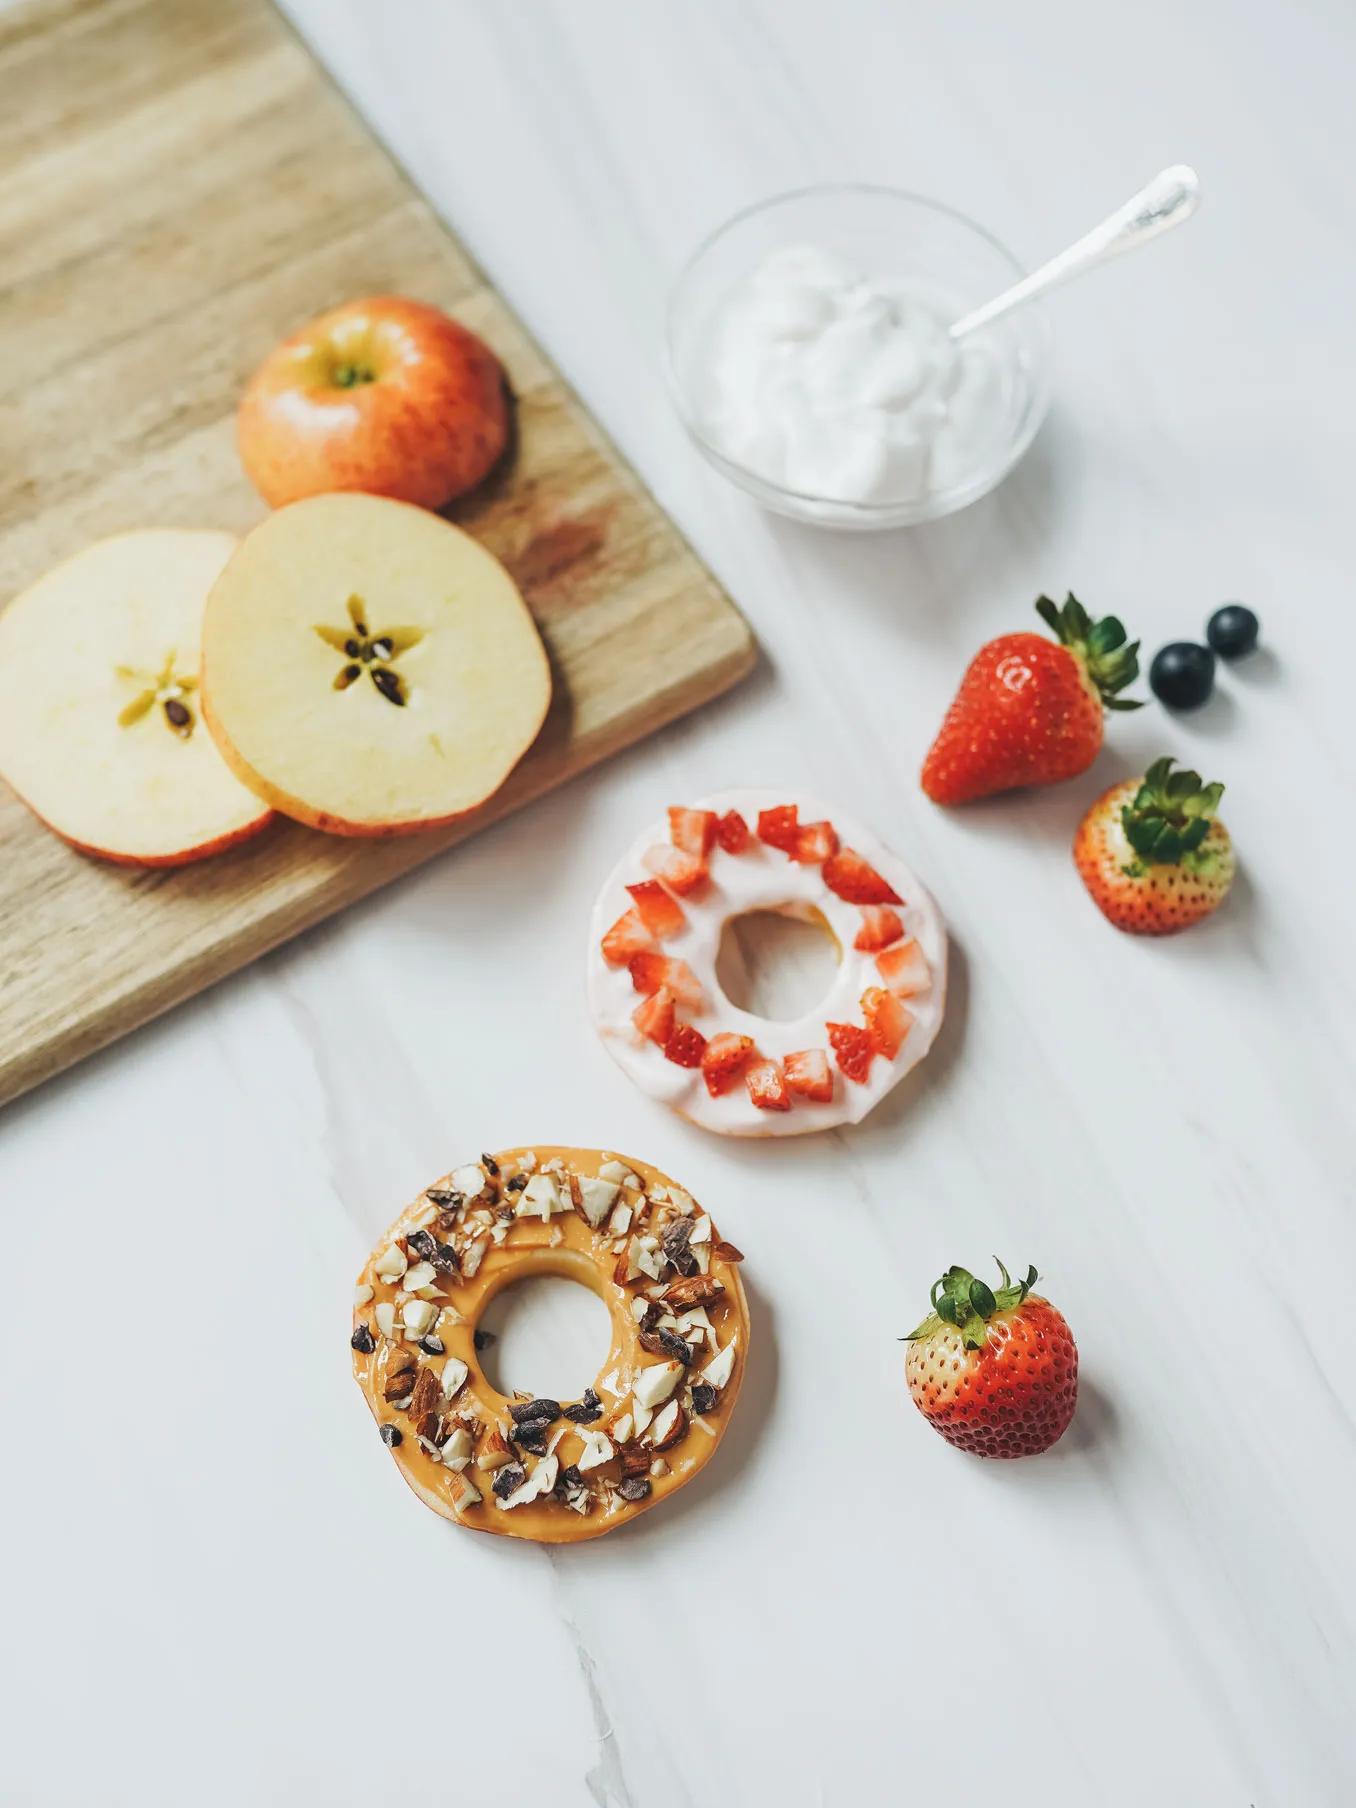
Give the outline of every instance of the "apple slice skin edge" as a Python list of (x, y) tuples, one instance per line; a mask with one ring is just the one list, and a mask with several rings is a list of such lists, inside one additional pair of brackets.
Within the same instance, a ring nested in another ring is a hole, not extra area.
[(209, 842), (193, 848), (168, 854), (137, 855), (111, 851), (82, 842), (61, 830), (21, 797), (27, 808), (47, 829), (80, 854), (114, 865), (135, 869), (168, 869), (189, 865), (231, 850), (256, 838), (277, 819), (277, 813), (271, 806), (256, 819)]
[(204, 676), (198, 695), (202, 716), (224, 761), (235, 777), (269, 806), (271, 812), (323, 833), (350, 839), (387, 839), (417, 835), (448, 827), (475, 814), (496, 792), (465, 810), (437, 818), (379, 823), (356, 823), (311, 806), (266, 780), (244, 761), (215, 714)]

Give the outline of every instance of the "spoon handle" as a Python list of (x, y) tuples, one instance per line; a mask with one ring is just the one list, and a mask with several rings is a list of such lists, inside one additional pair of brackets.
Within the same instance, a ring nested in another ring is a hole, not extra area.
[(1164, 170), (1145, 187), (1082, 238), (1005, 291), (957, 321), (950, 329), (951, 339), (956, 340), (1014, 308), (1064, 282), (1145, 243), (1185, 221), (1197, 210), (1201, 190), (1195, 170), (1182, 164)]

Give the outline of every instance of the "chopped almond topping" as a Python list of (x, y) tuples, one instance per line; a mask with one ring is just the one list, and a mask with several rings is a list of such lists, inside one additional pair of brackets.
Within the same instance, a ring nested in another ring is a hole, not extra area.
[(682, 1311), (691, 1307), (711, 1305), (725, 1293), (724, 1284), (710, 1275), (699, 1274), (679, 1279), (670, 1284), (665, 1291), (664, 1297), (670, 1308), (676, 1311)]
[(411, 1418), (417, 1422), (442, 1406), (442, 1388), (439, 1380), (431, 1368), (421, 1367), (414, 1382), (410, 1408)]
[(383, 1397), (389, 1402), (400, 1400), (411, 1392), (415, 1382), (416, 1359), (410, 1352), (397, 1348), (391, 1352), (387, 1362), (383, 1382)]
[(477, 1457), (477, 1465), (482, 1471), (490, 1472), (498, 1469), (504, 1464), (514, 1460), (514, 1452), (503, 1436), (498, 1425), (491, 1425), (482, 1441)]

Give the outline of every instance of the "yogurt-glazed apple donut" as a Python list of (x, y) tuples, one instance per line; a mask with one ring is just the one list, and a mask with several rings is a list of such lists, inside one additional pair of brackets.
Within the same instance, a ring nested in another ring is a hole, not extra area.
[[(541, 1147), (489, 1155), (455, 1169), (421, 1194), (376, 1245), (356, 1287), (353, 1332), (354, 1372), (386, 1444), (410, 1488), (436, 1513), (473, 1529), (556, 1544), (592, 1538), (621, 1525), (682, 1487), (708, 1462), (723, 1435), (741, 1384), (749, 1337), (747, 1306), (737, 1267), (742, 1258), (691, 1195), (648, 1164), (597, 1150)], [(488, 1384), (478, 1359), (475, 1329), (489, 1300), (516, 1281), (544, 1274), (562, 1275), (591, 1288), (608, 1308), (613, 1325), (610, 1352), (596, 1381), (578, 1401), (505, 1396)]]
[[(788, 1135), (859, 1121), (927, 1054), (941, 1024), (945, 1003), (947, 944), (944, 923), (933, 899), (907, 866), (862, 826), (796, 793), (738, 790), (675, 808), (638, 838), (605, 883), (593, 913), (588, 960), (588, 998), (595, 1026), (612, 1056), (641, 1089), (706, 1129), (733, 1135)], [(793, 1021), (773, 1022), (740, 1010), (726, 996), (717, 978), (717, 959), (726, 922), (756, 910), (816, 921), (836, 943), (840, 965), (827, 995), (813, 1010)]]

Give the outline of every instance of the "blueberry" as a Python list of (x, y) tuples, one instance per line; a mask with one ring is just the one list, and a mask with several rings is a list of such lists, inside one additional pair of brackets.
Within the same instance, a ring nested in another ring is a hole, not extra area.
[(1216, 657), (1208, 647), (1188, 642), (1174, 642), (1160, 649), (1154, 657), (1149, 672), (1150, 687), (1158, 699), (1171, 708), (1186, 710), (1197, 708), (1207, 701), (1213, 688)]
[(1242, 657), (1253, 651), (1257, 644), (1259, 633), (1259, 623), (1255, 614), (1242, 604), (1232, 603), (1223, 606), (1212, 615), (1207, 625), (1206, 636), (1210, 646), (1222, 659), (1231, 660)]

